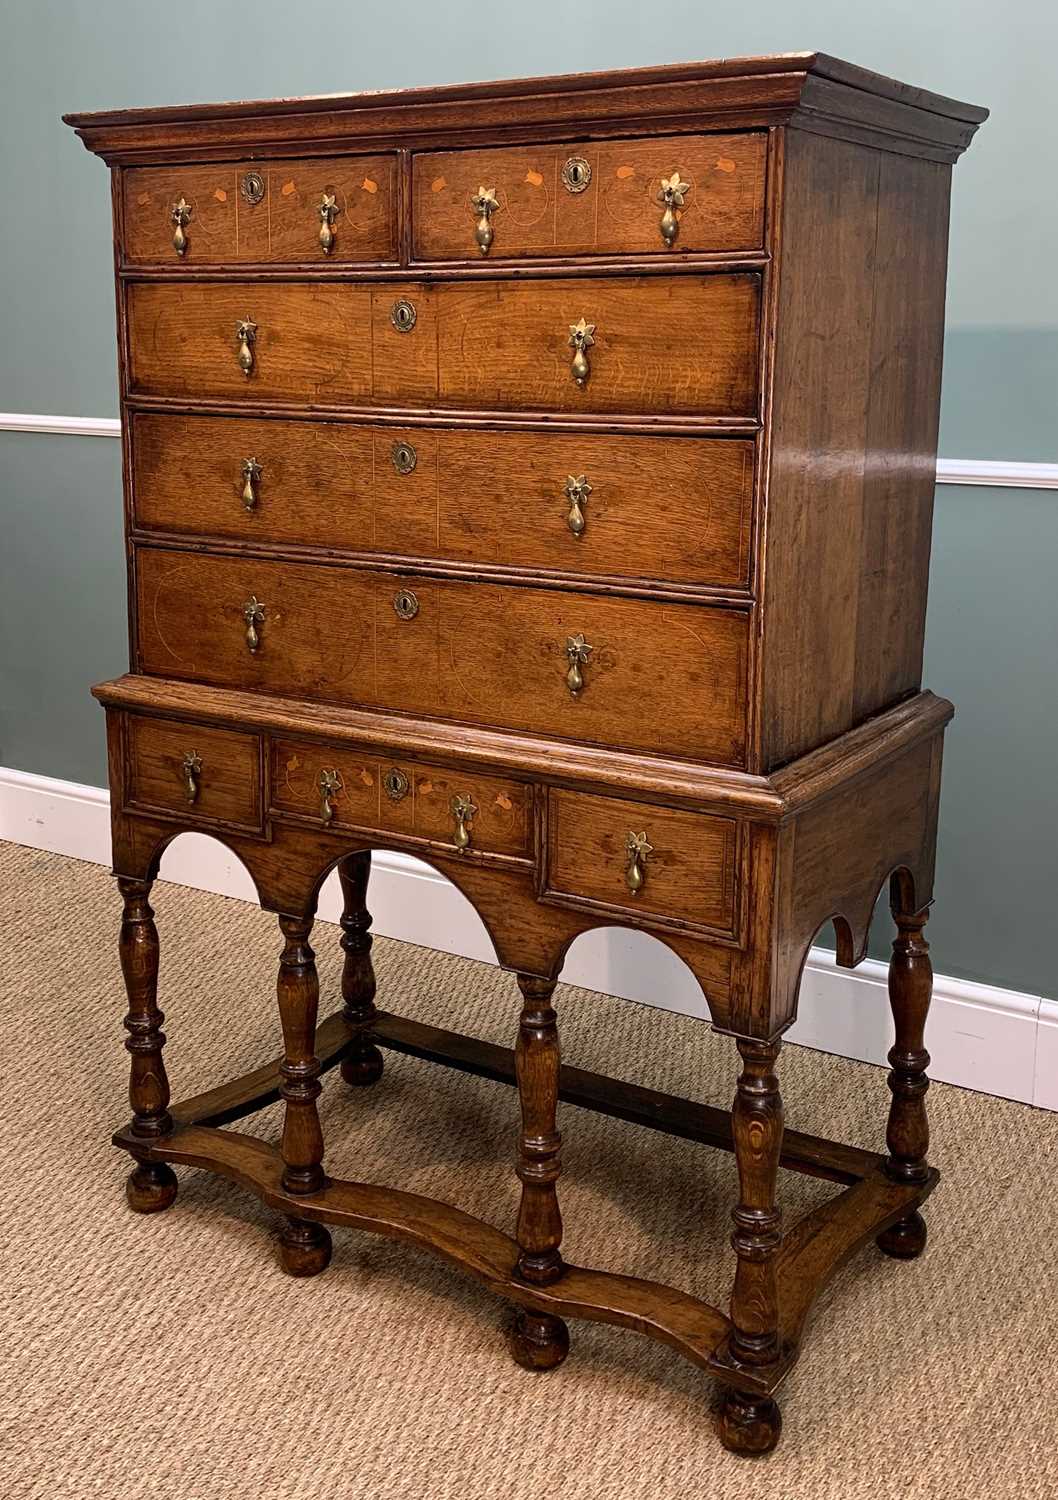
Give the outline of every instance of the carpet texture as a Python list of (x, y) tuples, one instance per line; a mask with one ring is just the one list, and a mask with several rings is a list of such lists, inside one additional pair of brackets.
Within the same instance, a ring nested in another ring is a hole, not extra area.
[[(1050, 1382), (1058, 1330), (1058, 1116), (937, 1084), (930, 1093), (935, 1160), (946, 1175), (927, 1208), (931, 1245), (918, 1263), (897, 1265), (869, 1247), (838, 1275), (820, 1300), (804, 1353), (783, 1394), (784, 1439), (773, 1457), (749, 1463), (723, 1452), (710, 1429), (716, 1388), (676, 1354), (628, 1331), (572, 1322), (572, 1355), (558, 1371), (535, 1377), (512, 1364), (504, 1347), (505, 1305), (429, 1256), (366, 1234), (334, 1230), (334, 1261), (324, 1276), (296, 1282), (279, 1271), (270, 1236), (276, 1218), (249, 1194), (201, 1172), (179, 1170), (180, 1194), (168, 1213), (140, 1218), (124, 1207), (125, 1158), (107, 1139), (127, 1115), (122, 992), (116, 949), (120, 902), (106, 871), (54, 856), (0, 844), (0, 911), (4, 936), (1, 1119), (3, 1150), (2, 1494), (14, 1500), (352, 1500), (698, 1500), (862, 1500), (1015, 1496), (1051, 1500), (1058, 1491), (1055, 1404)], [(736, 1180), (731, 1156), (563, 1107), (565, 1250), (579, 1263), (661, 1279), (725, 1305), (734, 1261), (727, 1240)], [(329, 1171), (441, 1196), (510, 1230), (518, 1201), (511, 1167), (517, 1100), (508, 1088), (389, 1054), (382, 1083), (355, 1094), (329, 1073), (321, 1102)], [(177, 1099), (277, 1055), (274, 973), (280, 944), (274, 920), (245, 904), (160, 883), (155, 887), (170, 1076)], [(734, 1047), (699, 1022), (562, 986), (557, 995), (565, 1060), (727, 1107), (734, 1087)], [(510, 1044), (519, 1002), (513, 981), (494, 968), (379, 939), (375, 961), (386, 1008)], [(877, 1148), (888, 1098), (882, 1071), (789, 1046), (779, 1064), (790, 1125)], [(339, 1003), (338, 928), (320, 923), (315, 933), (324, 1015)], [(780, 1182), (788, 1223), (834, 1189), (783, 1171)], [(241, 1127), (278, 1138), (278, 1105)]]

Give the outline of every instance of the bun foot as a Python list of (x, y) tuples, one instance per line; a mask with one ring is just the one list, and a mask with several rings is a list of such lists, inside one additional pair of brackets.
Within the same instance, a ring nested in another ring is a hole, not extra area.
[(383, 1073), (384, 1063), (381, 1051), (375, 1045), (369, 1045), (359, 1052), (348, 1056), (342, 1061), (340, 1068), (342, 1078), (349, 1087), (364, 1087), (372, 1085), (378, 1081)]
[(913, 1211), (910, 1215), (890, 1227), (877, 1236), (876, 1242), (879, 1248), (888, 1256), (901, 1260), (910, 1260), (918, 1257), (925, 1248), (927, 1240), (927, 1225), (920, 1212)]
[(509, 1336), (509, 1347), (516, 1362), (524, 1368), (540, 1372), (552, 1369), (561, 1364), (568, 1355), (570, 1344), (568, 1325), (559, 1318), (522, 1309), (517, 1315)]
[(129, 1206), (135, 1213), (146, 1214), (160, 1212), (170, 1207), (177, 1196), (178, 1181), (172, 1169), (167, 1163), (140, 1163), (129, 1175), (126, 1182), (126, 1195)]
[(772, 1451), (779, 1441), (782, 1426), (780, 1409), (772, 1398), (749, 1395), (733, 1388), (725, 1391), (717, 1424), (720, 1441), (727, 1450), (741, 1456), (762, 1456)]
[(323, 1272), (330, 1263), (332, 1252), (332, 1239), (327, 1229), (315, 1222), (291, 1218), (281, 1233), (279, 1243), (281, 1264), (286, 1273), (295, 1277), (309, 1277)]

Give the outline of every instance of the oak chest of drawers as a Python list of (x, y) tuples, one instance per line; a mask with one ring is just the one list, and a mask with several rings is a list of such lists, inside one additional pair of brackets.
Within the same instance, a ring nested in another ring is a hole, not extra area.
[[(145, 1213), (171, 1204), (181, 1161), (236, 1176), (286, 1215), (281, 1261), (295, 1275), (326, 1267), (330, 1222), (394, 1233), (437, 1249), (519, 1306), (511, 1347), (522, 1364), (549, 1369), (565, 1356), (567, 1315), (612, 1320), (664, 1339), (726, 1384), (720, 1436), (737, 1452), (765, 1452), (779, 1437), (774, 1393), (792, 1364), (812, 1299), (831, 1271), (865, 1240), (909, 1259), (925, 1245), (919, 1207), (937, 1178), (926, 1162), (924, 1025), (931, 980), (923, 927), (931, 898), (942, 736), (951, 706), (921, 689), (951, 168), (986, 113), (814, 53), (462, 88), (67, 117), (113, 172), (132, 671), (95, 691), (108, 711), (115, 870), (126, 904), (120, 947), (129, 999), (132, 1123), (115, 1138), (135, 1159), (128, 1201)], [(568, 1264), (560, 1251), (558, 1089), (564, 1097), (736, 1151), (735, 1287), (726, 1313), (670, 1289)], [(277, 988), (285, 1051), (274, 1067), (170, 1108), (155, 995), (158, 947), (148, 896), (164, 846), (185, 828), (214, 833), (241, 858), (285, 935)], [(336, 1063), (350, 1086), (378, 1082), (386, 1046), (518, 1083), (522, 1208), (512, 1234), (439, 1204), (327, 1177), (316, 1103), (320, 1073)], [(678, 952), (700, 982), (715, 1026), (735, 1036), (743, 1067), (731, 1116), (582, 1074), (561, 1075), (552, 994), (568, 946), (600, 923), (640, 927)], [(775, 1065), (812, 937), (832, 920), (843, 965), (861, 959), (876, 895), (888, 880), (898, 931), (889, 987), (896, 1026), (885, 1154), (785, 1133)], [(429, 1030), (376, 1008), (365, 889), (372, 848), (399, 848), (431, 861), (470, 898), (523, 994), (513, 1053)], [(345, 894), (343, 1009), (321, 1024), (310, 934), (320, 882), (337, 865)], [(842, 1193), (784, 1234), (775, 1193), (779, 1162), (842, 1183)], [(226, 1128), (279, 1091), (287, 1112), (281, 1151)]]

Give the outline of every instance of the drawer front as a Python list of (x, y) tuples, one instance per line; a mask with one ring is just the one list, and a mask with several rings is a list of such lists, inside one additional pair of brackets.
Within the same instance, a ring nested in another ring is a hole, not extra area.
[[(741, 611), (508, 586), (397, 577), (354, 569), (140, 549), (136, 555), (139, 657), (143, 671), (219, 685), (370, 706), (700, 759), (739, 767), (745, 760), (748, 617)], [(249, 650), (246, 610), (255, 613), (256, 650)], [(574, 664), (583, 684), (570, 691)]]
[(737, 926), (738, 853), (737, 822), (727, 818), (650, 806), (642, 803), (553, 789), (549, 794), (547, 896), (564, 903), (604, 907), (704, 929), (721, 936), (735, 937)]
[(271, 790), (272, 810), (308, 818), (324, 826), (378, 830), (443, 846), (452, 851), (493, 853), (528, 859), (532, 856), (531, 787), (472, 771), (465, 773), (364, 755), (353, 749), (286, 740), (273, 744)]
[(127, 718), (128, 770), (128, 803), (134, 807), (187, 814), (190, 818), (221, 822), (257, 831), (262, 827), (260, 789), (260, 745), (256, 735), (132, 715)]
[[(426, 261), (555, 255), (740, 251), (758, 249), (763, 244), (766, 137), (760, 132), (460, 150), (417, 155), (413, 164), (413, 241), (415, 258)], [(681, 199), (666, 220), (665, 187)], [(483, 208), (479, 197), (482, 187), (489, 192)]]
[[(297, 160), (133, 168), (124, 173), (124, 259), (129, 264), (178, 264), (195, 265), (253, 263), (324, 264), (350, 262), (391, 262), (397, 259), (397, 164), (392, 154)], [(326, 209), (330, 248), (323, 247), (321, 207)]]
[(134, 512), (137, 526), (151, 530), (538, 569), (570, 574), (652, 578), (685, 583), (737, 587), (748, 583), (754, 443), (745, 439), (625, 437), (580, 434), (412, 428), (141, 413), (133, 417)]
[[(467, 283), (358, 285), (133, 283), (128, 291), (131, 393), (255, 402), (271, 399), (315, 404), (376, 403), (535, 411), (753, 416), (756, 408), (759, 276), (748, 273)], [(591, 345), (579, 352), (571, 342), (582, 324)], [(252, 346), (240, 345), (239, 324), (252, 324)]]

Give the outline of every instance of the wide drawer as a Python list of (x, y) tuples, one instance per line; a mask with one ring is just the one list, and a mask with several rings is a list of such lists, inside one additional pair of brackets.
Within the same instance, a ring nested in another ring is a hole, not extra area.
[(550, 279), (534, 283), (506, 280), (420, 284), (132, 283), (128, 291), (130, 393), (179, 398), (295, 402), (312, 406), (372, 403), (571, 413), (612, 412), (750, 417), (756, 410), (759, 278), (755, 273)]
[[(760, 248), (763, 240), (765, 187), (766, 138), (763, 132), (752, 132), (447, 151), (417, 155), (413, 162), (413, 254), (419, 260), (479, 259), (483, 252), (493, 258), (602, 253), (643, 253), (743, 251)], [(674, 199), (671, 217), (666, 218), (665, 188)]]
[(727, 937), (737, 936), (738, 824), (732, 819), (647, 805), (643, 803), (553, 789), (549, 795), (546, 896), (565, 904), (637, 913), (681, 927), (689, 926)]
[(343, 423), (225, 418), (139, 413), (132, 420), (133, 505), (136, 527), (149, 530), (546, 570), (583, 575), (641, 577), (693, 584), (736, 587), (747, 585), (754, 447), (749, 439), (632, 437), (566, 433), (382, 427)]
[(127, 720), (128, 782), (126, 803), (136, 808), (186, 813), (200, 819), (220, 822), (258, 831), (261, 827), (260, 750), (258, 736), (173, 721), (130, 715)]
[[(128, 264), (185, 264), (393, 262), (397, 257), (398, 192), (395, 155), (380, 155), (243, 163), (219, 163), (133, 168), (124, 173), (123, 210), (123, 251)], [(331, 237), (328, 250), (323, 246), (321, 208), (325, 210)]]
[(530, 859), (533, 847), (531, 786), (471, 771), (467, 773), (363, 755), (354, 749), (286, 739), (275, 741), (272, 748), (271, 805), (275, 812), (300, 816), (326, 827), (379, 830), (437, 845), (462, 853), (489, 853)]
[(359, 704), (606, 744), (691, 756), (726, 765), (745, 764), (748, 617), (743, 611), (520, 587), (397, 577), (358, 569), (184, 553), (140, 547), (136, 559), (139, 662), (145, 672), (297, 697)]

